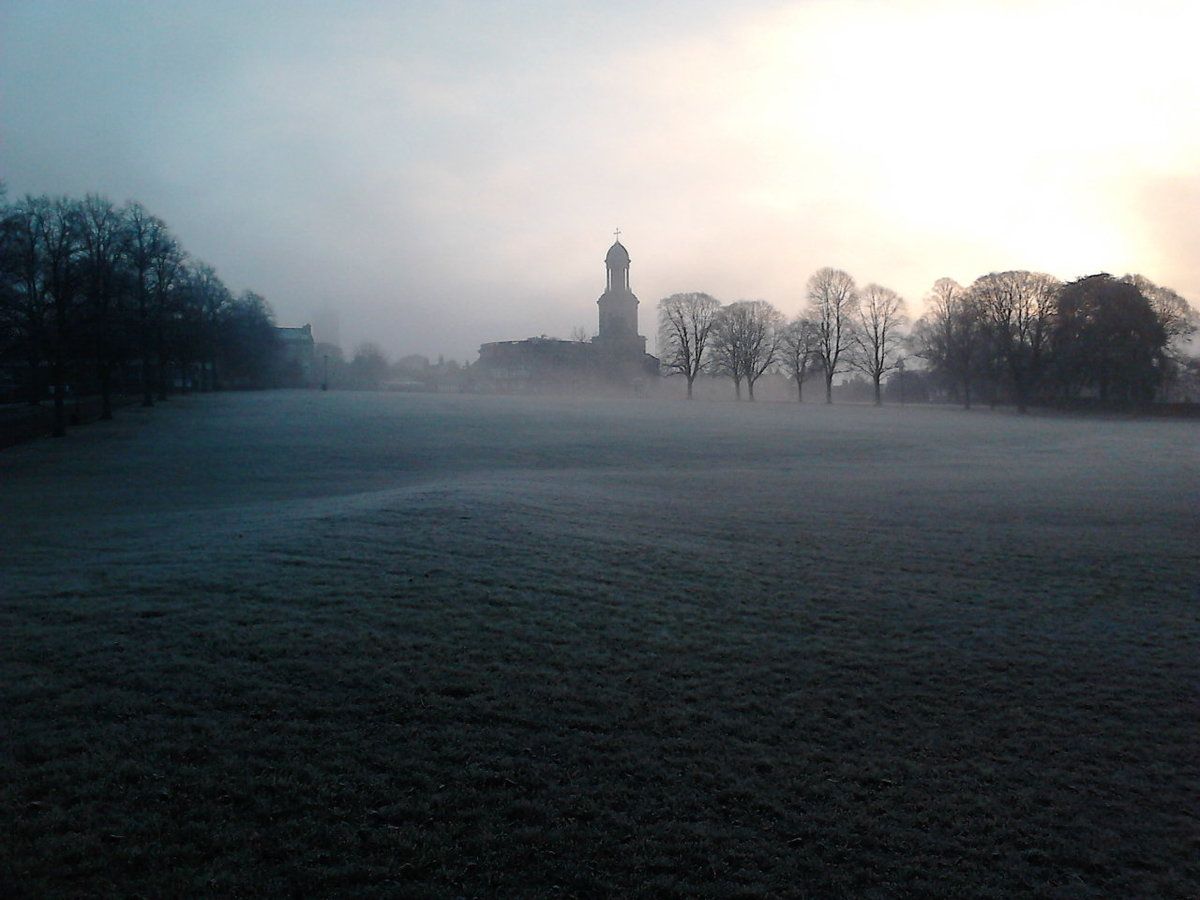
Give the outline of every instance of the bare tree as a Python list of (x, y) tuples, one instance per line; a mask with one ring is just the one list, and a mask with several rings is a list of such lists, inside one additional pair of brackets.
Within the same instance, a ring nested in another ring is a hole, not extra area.
[(162, 334), (155, 320), (163, 311), (163, 291), (156, 285), (157, 277), (164, 274), (173, 279), (172, 265), (178, 258), (175, 248), (175, 242), (163, 221), (156, 216), (150, 215), (140, 203), (128, 203), (123, 210), (125, 254), (129, 267), (135, 305), (137, 309), (138, 354), (141, 358), (142, 406), (154, 406), (154, 371), (151, 348), (157, 333)]
[(387, 376), (389, 362), (381, 348), (373, 342), (366, 342), (357, 346), (353, 358), (349, 364), (348, 372), (352, 385), (360, 389), (377, 390)]
[(902, 338), (901, 329), (906, 321), (904, 301), (894, 290), (873, 283), (866, 286), (860, 294), (859, 319), (854, 333), (855, 351), (851, 356), (852, 364), (873, 380), (875, 406), (882, 405), (881, 381), (884, 374), (896, 368), (897, 354)]
[(743, 360), (743, 373), (747, 383), (749, 401), (754, 401), (754, 388), (757, 381), (778, 360), (778, 352), (784, 321), (782, 314), (766, 300), (736, 302), (733, 306), (746, 310), (745, 317), (746, 321)]
[(692, 399), (694, 381), (704, 367), (709, 340), (721, 304), (715, 299), (705, 293), (676, 293), (658, 302), (659, 326), (658, 347), (662, 366), (669, 372), (684, 375), (687, 385), (687, 398)]
[(572, 342), (579, 343), (587, 343), (589, 340), (589, 334), (587, 330), (584, 326), (576, 326), (571, 329), (568, 339)]
[(244, 291), (223, 310), (220, 318), (219, 345), (222, 378), (227, 382), (258, 388), (270, 386), (277, 374), (279, 343), (272, 310), (264, 297), (252, 291)]
[(847, 272), (827, 267), (819, 270), (811, 276), (807, 285), (808, 305), (807, 316), (815, 327), (817, 355), (823, 368), (826, 386), (826, 403), (832, 403), (832, 384), (841, 364), (843, 355), (852, 348), (858, 304), (858, 296), (853, 278)]
[(798, 317), (783, 329), (780, 342), (779, 355), (797, 388), (797, 401), (803, 403), (803, 383), (818, 364), (816, 329), (812, 321), (803, 317)]
[(101, 393), (101, 419), (112, 419), (112, 378), (114, 369), (126, 353), (122, 305), (127, 296), (123, 280), (126, 274), (123, 220), (119, 212), (107, 198), (89, 194), (82, 201), (72, 204), (80, 239), (82, 268), (84, 272), (83, 289), (95, 366)]
[(927, 360), (933, 369), (941, 373), (959, 387), (964, 408), (970, 409), (972, 400), (972, 387), (983, 355), (986, 350), (986, 333), (980, 305), (974, 295), (949, 278), (942, 278), (935, 282), (925, 301), (926, 314), (914, 329), (919, 356)]
[(783, 323), (782, 315), (768, 302), (760, 300), (735, 302), (721, 309), (715, 321), (712, 333), (713, 359), (719, 371), (734, 379), (736, 396), (741, 399), (741, 382), (746, 381), (749, 401), (754, 401), (754, 385), (776, 360)]
[(44, 360), (48, 365), (54, 400), (53, 435), (64, 436), (66, 423), (64, 398), (70, 346), (78, 330), (81, 270), (78, 219), (68, 199), (27, 196), (12, 207), (5, 219), (3, 260), (11, 315), (25, 348), (31, 371), (31, 400), (36, 401), (40, 394), (40, 369)]
[[(1176, 345), (1190, 342), (1191, 336), (1197, 329), (1198, 312), (1191, 307), (1188, 301), (1171, 288), (1159, 286), (1141, 274), (1124, 275), (1120, 280), (1134, 285), (1150, 303), (1165, 331), (1169, 342)], [(1178, 346), (1170, 349), (1178, 350)]]
[(996, 344), (996, 349), (1005, 365), (1011, 380), (1019, 412), (1024, 413), (1041, 376), (1049, 343), (1060, 283), (1050, 275), (1023, 271), (1009, 271), (982, 276), (972, 284), (971, 293), (979, 304)]
[(184, 295), (183, 287), (187, 271), (185, 253), (174, 238), (168, 235), (158, 244), (153, 260), (152, 275), (153, 317), (156, 371), (155, 378), (158, 400), (167, 400), (167, 367), (170, 354), (169, 323), (182, 318)]
[(49, 306), (44, 286), (41, 251), (37, 226), (41, 203), (28, 198), (5, 211), (0, 228), (0, 308), (8, 348), (15, 355), (20, 356), (28, 367), (29, 388), (28, 401), (36, 406), (42, 393), (42, 366), (49, 344), (50, 331)]
[(741, 350), (741, 334), (737, 329), (733, 320), (727, 313), (725, 308), (721, 308), (715, 317), (710, 335), (710, 351), (705, 362), (706, 367), (713, 375), (726, 375), (734, 381), (736, 399), (741, 401), (743, 376), (740, 364)]
[(198, 347), (202, 371), (201, 390), (217, 390), (220, 385), (217, 366), (218, 351), (220, 338), (219, 329), (224, 312), (232, 302), (232, 296), (211, 266), (198, 261), (191, 269), (188, 286), (191, 302), (196, 313), (199, 336)]

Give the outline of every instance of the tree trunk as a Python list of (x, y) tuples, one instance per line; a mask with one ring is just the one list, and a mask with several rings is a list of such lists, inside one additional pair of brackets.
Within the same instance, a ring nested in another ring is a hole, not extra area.
[(693, 400), (693, 387), (694, 377), (689, 377), (687, 380), (687, 400)]
[(1013, 377), (1013, 384), (1018, 413), (1023, 414), (1027, 413), (1028, 392), (1024, 377), (1018, 375), (1014, 366)]
[(36, 406), (40, 405), (42, 380), (41, 377), (41, 360), (37, 358), (30, 358), (29, 365), (28, 401), (29, 405)]
[(963, 384), (963, 391), (964, 409), (969, 410), (971, 409), (971, 402), (970, 383), (969, 379), (964, 379)]
[(797, 374), (796, 378), (797, 394), (797, 403), (803, 403), (803, 378)]
[(735, 396), (736, 400), (740, 401), (742, 397), (741, 396), (741, 380), (737, 378), (734, 379), (735, 389)]
[(882, 405), (881, 388), (880, 378), (877, 374), (874, 379), (874, 405), (878, 407)]
[(152, 373), (150, 358), (150, 333), (146, 306), (143, 301), (140, 312), (141, 373), (143, 392), (142, 407), (152, 407), (154, 402), (153, 396)]
[(748, 379), (747, 378), (748, 400), (753, 403), (755, 399), (754, 394), (754, 380)]
[(110, 420), (113, 418), (111, 400), (111, 367), (105, 364), (100, 371), (101, 401), (101, 409), (100, 420)]
[(61, 360), (55, 360), (52, 371), (52, 377), (54, 388), (54, 408), (53, 437), (63, 437), (65, 433), (64, 379)]
[(832, 404), (832, 375), (827, 375), (825, 380), (826, 388), (826, 404)]

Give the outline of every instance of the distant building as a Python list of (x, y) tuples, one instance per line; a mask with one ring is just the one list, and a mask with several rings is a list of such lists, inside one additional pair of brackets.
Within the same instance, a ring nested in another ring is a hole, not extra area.
[(277, 326), (276, 331), (280, 348), (280, 383), (286, 386), (299, 387), (314, 387), (318, 381), (315, 357), (315, 344), (310, 323), (299, 327)]
[(516, 341), (486, 343), (481, 346), (478, 364), (475, 368), (477, 386), (503, 390), (563, 390), (597, 388), (638, 391), (659, 374), (659, 360), (646, 353), (646, 338), (638, 333), (638, 298), (630, 290), (630, 256), (618, 239), (605, 256), (606, 288), (598, 300), (599, 332), (590, 342), (562, 340), (543, 336)]

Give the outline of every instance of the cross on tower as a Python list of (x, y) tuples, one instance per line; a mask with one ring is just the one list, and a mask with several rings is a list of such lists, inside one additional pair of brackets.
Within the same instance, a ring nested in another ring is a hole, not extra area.
[(619, 241), (620, 230), (619, 227), (614, 231), (614, 235), (617, 239)]

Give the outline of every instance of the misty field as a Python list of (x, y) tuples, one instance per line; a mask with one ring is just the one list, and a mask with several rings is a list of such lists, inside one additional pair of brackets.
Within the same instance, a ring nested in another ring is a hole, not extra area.
[(982, 410), (356, 394), (272, 393), (184, 398), (0, 453), (0, 880), (2, 894), (474, 896), (1027, 894), (1105, 897), (1200, 894), (1200, 427), (1194, 422), (1025, 416)]

